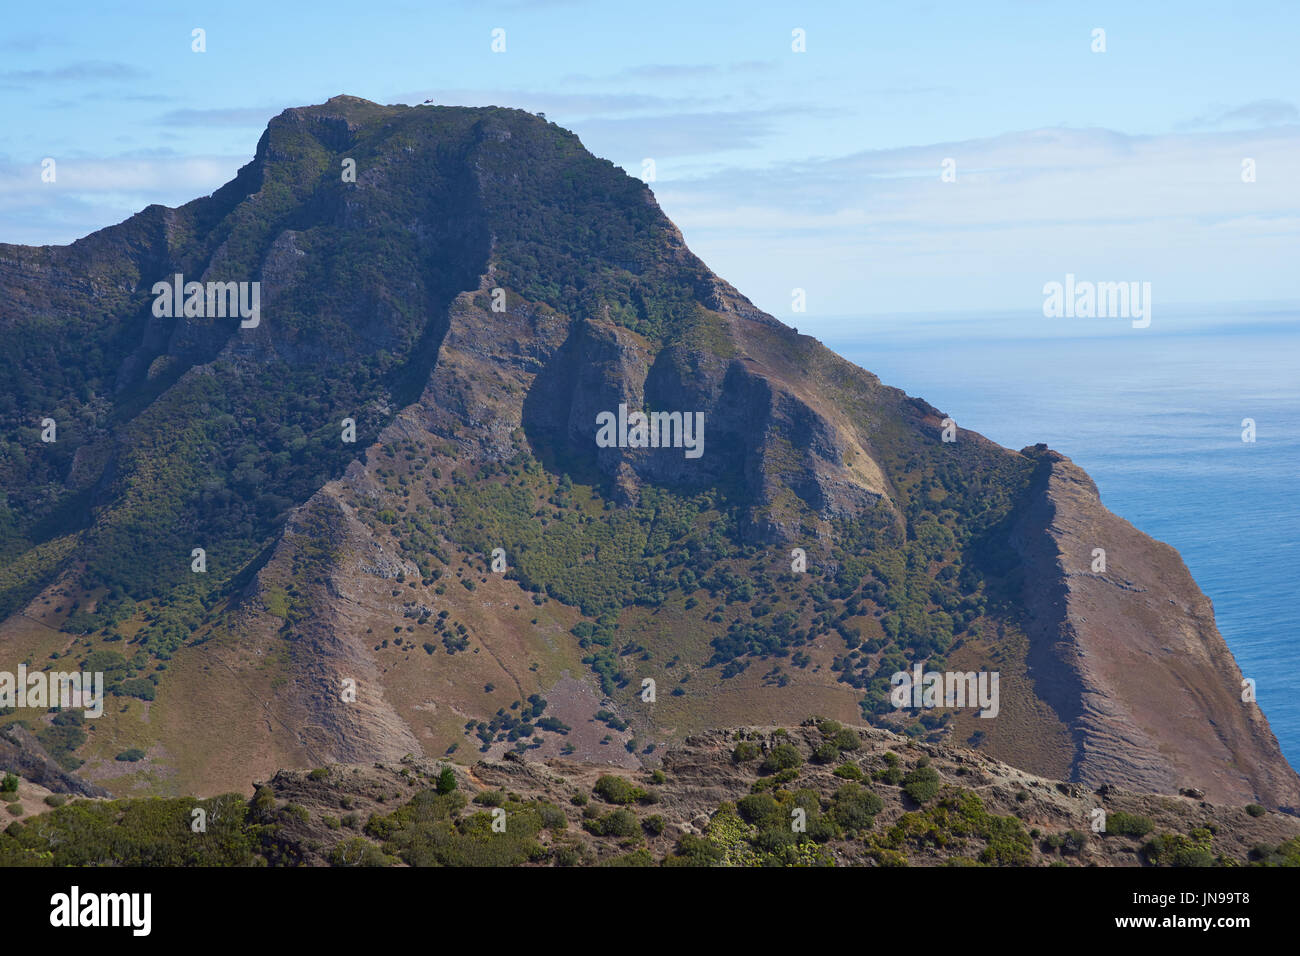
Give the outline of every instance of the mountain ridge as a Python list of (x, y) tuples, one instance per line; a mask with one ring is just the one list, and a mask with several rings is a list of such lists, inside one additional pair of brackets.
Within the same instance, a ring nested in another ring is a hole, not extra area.
[[(695, 258), (645, 185), (587, 153), (574, 135), (521, 110), (386, 106), (338, 96), (272, 119), (251, 163), (212, 195), (173, 210), (155, 206), (65, 248), (0, 246), (0, 336), (16, 362), (0, 473), (9, 489), (0, 544), (0, 642), (32, 657), (140, 648), (120, 666), (124, 685), (145, 674), (156, 694), (113, 722), (112, 739), (148, 738), (150, 774), (123, 775), (97, 738), (86, 747), (90, 778), (141, 789), (207, 790), (286, 766), (387, 759), (477, 744), (496, 754), (521, 744), (556, 756), (569, 744), (594, 761), (654, 763), (654, 749), (695, 729), (820, 712), (881, 718), (882, 675), (901, 662), (1004, 668), (1005, 728), (966, 714), (909, 725), (916, 735), (976, 734), (994, 756), (1049, 776), (1170, 791), (1195, 785), (1217, 800), (1300, 807), (1300, 787), (1257, 706), (1238, 701), (1241, 675), (1179, 556), (1107, 512), (1083, 471), (1041, 445), (1015, 453), (961, 428), (943, 442), (945, 416), (769, 317)], [(176, 271), (195, 281), (261, 281), (263, 321), (257, 328), (151, 315), (147, 290)], [(695, 463), (674, 449), (595, 447), (595, 415), (618, 408), (702, 410), (709, 452)], [(45, 409), (67, 424), (47, 457), (31, 462), (32, 423)], [(656, 676), (665, 696), (649, 709), (636, 703), (641, 669)], [(186, 571), (194, 546), (210, 553), (206, 583)], [(24, 615), (62, 630), (64, 641), (25, 630)], [(802, 580), (785, 569), (799, 547), (814, 573)], [(1104, 545), (1112, 572), (1080, 571)], [(342, 417), (356, 421), (355, 446), (336, 439)], [(543, 716), (547, 705), (568, 732), (538, 730)], [(364, 688), (353, 702), (338, 698), (345, 679)], [(356, 160), (356, 183), (339, 176), (345, 158)], [(490, 570), (499, 547), (509, 571)]]

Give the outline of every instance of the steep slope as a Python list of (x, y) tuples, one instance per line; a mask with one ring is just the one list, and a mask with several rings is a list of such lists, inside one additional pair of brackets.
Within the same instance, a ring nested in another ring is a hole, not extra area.
[[(233, 183), (176, 211), (157, 207), (64, 249), (0, 247), (0, 343), (6, 350), (0, 566), (0, 642), (6, 661), (75, 659), (108, 670), (116, 703), (88, 732), (43, 723), (56, 757), (115, 792), (217, 792), (284, 767), (512, 749), (634, 767), (696, 729), (788, 721), (812, 711), (875, 722), (933, 742), (952, 737), (1043, 775), (1168, 792), (1196, 785), (1220, 801), (1300, 807), (1300, 786), (1256, 706), (1239, 701), (1240, 675), (1178, 556), (1107, 513), (1084, 475), (1041, 448), (1012, 453), (964, 429), (766, 315), (692, 256), (646, 186), (586, 152), (574, 135), (527, 113), (502, 109), (388, 107), (340, 97), (276, 117)], [(969, 709), (894, 711), (888, 675), (916, 664), (931, 670), (997, 670), (1002, 677), (999, 716), (984, 720)], [(152, 314), (152, 285), (179, 272), (186, 280), (260, 282), (261, 322)], [(668, 448), (600, 440), (599, 421), (621, 409), (681, 416)], [(1108, 549), (1111, 572), (1085, 572), (1093, 546)], [(129, 746), (148, 751), (139, 768), (112, 759)], [(57, 443), (38, 440), (43, 417), (60, 423)], [(191, 571), (195, 547), (206, 549), (207, 571)]]

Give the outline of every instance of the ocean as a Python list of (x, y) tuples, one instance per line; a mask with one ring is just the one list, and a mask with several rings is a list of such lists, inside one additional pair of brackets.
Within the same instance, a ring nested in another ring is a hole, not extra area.
[[(1255, 678), (1259, 702), (1292, 767), (1300, 766), (1300, 612), (1297, 604), (1300, 465), (1300, 306), (1273, 305), (1155, 312), (1150, 327), (1136, 330), (1126, 319), (1045, 319), (1040, 312), (838, 318), (821, 324), (815, 333), (833, 350), (899, 388), (940, 408), (959, 424), (1015, 450), (1041, 441), (1072, 459), (1092, 476), (1107, 507), (1146, 533), (1175, 547), (1214, 606), (1217, 624), (1246, 677)], [(1255, 422), (1255, 442), (1242, 441), (1244, 418)]]

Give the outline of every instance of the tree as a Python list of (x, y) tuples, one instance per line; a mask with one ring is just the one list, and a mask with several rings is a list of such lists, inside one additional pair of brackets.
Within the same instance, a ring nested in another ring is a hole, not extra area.
[(450, 766), (444, 766), (439, 773), (436, 782), (436, 789), (438, 794), (443, 795), (449, 794), (456, 790), (457, 784), (455, 774)]

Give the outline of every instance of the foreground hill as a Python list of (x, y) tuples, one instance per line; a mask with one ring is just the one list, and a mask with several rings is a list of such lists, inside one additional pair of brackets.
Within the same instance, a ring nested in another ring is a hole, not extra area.
[(187, 864), (219, 865), (742, 866), (1180, 866), (1300, 866), (1300, 821), (1258, 807), (1220, 807), (1197, 797), (1139, 794), (1110, 787), (1096, 791), (1023, 773), (975, 752), (921, 745), (884, 731), (849, 728), (827, 720), (811, 720), (796, 729), (754, 728), (700, 734), (667, 751), (660, 770), (605, 770), (564, 760), (534, 762), (515, 755), (462, 768), (410, 756), (395, 765), (334, 766), (277, 774), (247, 799), (235, 793), (200, 801), (191, 798), (100, 801), (46, 797), (60, 809), (23, 817), (0, 835), (0, 865)]
[[(340, 96), (273, 119), (248, 166), (214, 194), (174, 210), (156, 206), (65, 248), (0, 246), (0, 483), (0, 666), (104, 671), (112, 694), (103, 718), (12, 712), (62, 767), (118, 794), (218, 794), (280, 769), (444, 756), (463, 764), (512, 752), (630, 768), (656, 766), (662, 748), (708, 728), (795, 722), (810, 711), (891, 728), (928, 743), (970, 746), (1043, 777), (1171, 794), (1197, 787), (1215, 802), (1300, 808), (1300, 786), (1215, 626), (1211, 608), (1176, 553), (1108, 512), (1084, 472), (1043, 445), (1014, 452), (983, 439), (763, 313), (692, 255), (645, 185), (586, 152), (573, 134), (519, 110), (388, 107)], [(967, 709), (894, 710), (888, 677), (918, 664), (931, 671), (998, 671), (1001, 697), (996, 718)], [(257, 321), (159, 313), (153, 287), (180, 274), (185, 281), (261, 283)], [(639, 447), (623, 427), (601, 439), (601, 417), (645, 410), (703, 424), (672, 447)]]

